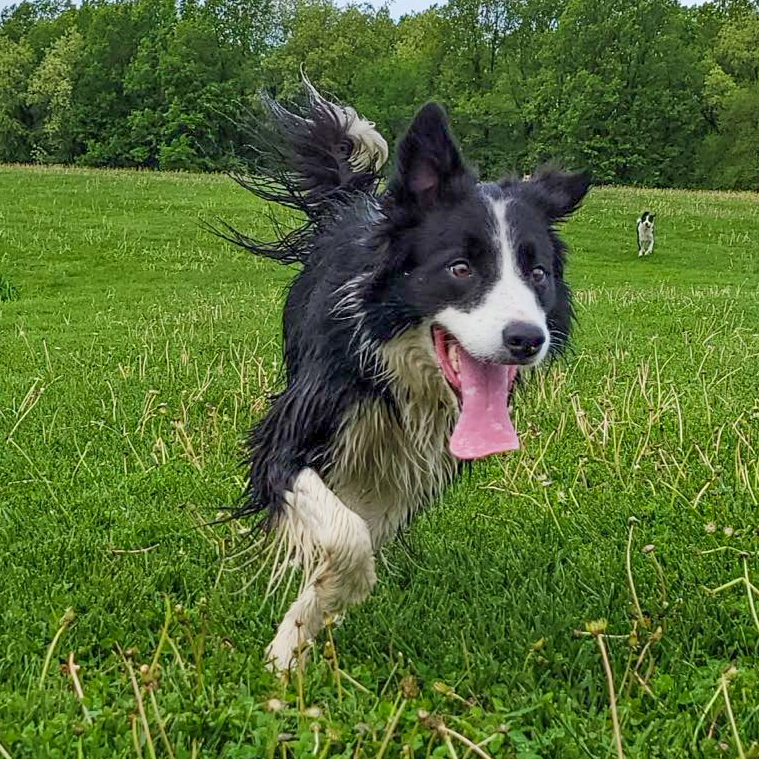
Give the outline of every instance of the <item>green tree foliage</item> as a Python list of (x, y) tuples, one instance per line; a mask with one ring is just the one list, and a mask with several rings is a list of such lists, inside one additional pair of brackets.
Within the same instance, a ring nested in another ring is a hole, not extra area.
[(698, 56), (690, 41), (688, 18), (673, 0), (569, 0), (551, 37), (552, 47), (543, 49), (544, 63), (536, 79), (537, 92), (533, 102), (535, 127), (531, 158), (540, 159), (555, 151), (572, 165), (592, 165), (598, 180), (661, 185), (692, 184), (693, 154), (702, 124), (696, 95), (702, 87)]
[(262, 87), (284, 100), (298, 98), (301, 66), (319, 88), (355, 106), (391, 138), (396, 138), (420, 103), (435, 97), (447, 107), (464, 147), (483, 175), (528, 171), (546, 160), (591, 169), (599, 181), (660, 186), (701, 186), (759, 189), (759, 8), (755, 0), (713, 0), (693, 9), (673, 0), (454, 0), (394, 21), (387, 8), (340, 4), (331, 0), (88, 0), (78, 7), (67, 0), (27, 0), (0, 13), (0, 160), (73, 162), (99, 166), (135, 166), (159, 169), (212, 170), (227, 168), (232, 156), (247, 149), (250, 110), (255, 111), (255, 95)]
[(33, 53), (27, 44), (22, 41), (18, 42), (8, 37), (0, 36), (0, 161), (28, 161), (31, 155), (31, 136), (29, 128), (32, 120), (27, 107), (27, 82), (33, 68)]
[(32, 135), (34, 147), (32, 152), (35, 159), (42, 161), (69, 162), (74, 159), (74, 147), (71, 141), (73, 121), (72, 95), (76, 68), (81, 58), (83, 42), (82, 36), (76, 28), (72, 27), (50, 45), (29, 81), (28, 86), (27, 102), (36, 113), (35, 121), (40, 125), (37, 133)]
[(710, 67), (705, 82), (704, 99), (710, 111), (714, 128), (705, 141), (703, 148), (703, 159), (707, 169), (707, 175), (714, 186), (728, 188), (759, 187), (759, 15), (746, 12), (721, 28), (709, 61)]

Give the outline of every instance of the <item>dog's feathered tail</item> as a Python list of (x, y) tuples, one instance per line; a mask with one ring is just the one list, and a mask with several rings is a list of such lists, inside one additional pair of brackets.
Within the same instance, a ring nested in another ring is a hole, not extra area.
[(251, 171), (240, 171), (232, 175), (235, 181), (261, 199), (281, 205), (294, 211), (300, 217), (296, 225), (286, 229), (274, 215), (270, 218), (277, 240), (268, 242), (246, 236), (226, 224), (223, 231), (214, 228), (215, 233), (257, 255), (261, 255), (285, 264), (305, 262), (311, 252), (310, 240), (336, 206), (358, 193), (375, 193), (380, 179), (379, 171), (388, 158), (388, 145), (371, 122), (359, 116), (354, 108), (327, 101), (315, 88), (303, 74), (306, 105), (299, 113), (288, 110), (266, 94), (260, 95), (267, 122), (256, 126), (257, 162)]

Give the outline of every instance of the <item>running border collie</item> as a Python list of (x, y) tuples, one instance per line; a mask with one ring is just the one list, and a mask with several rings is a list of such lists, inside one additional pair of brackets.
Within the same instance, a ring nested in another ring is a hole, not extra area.
[(636, 223), (636, 228), (638, 248), (638, 257), (646, 256), (652, 253), (654, 245), (654, 221), (655, 215), (648, 211), (644, 211)]
[(289, 288), (283, 315), (284, 390), (273, 398), (268, 411), (250, 432), (247, 442), (248, 480), (240, 517), (253, 517), (263, 529), (272, 590), (293, 565), (302, 569), (300, 590), (267, 649), (267, 661), (274, 670), (287, 671), (330, 618), (367, 598), (375, 583), (375, 554), (415, 513), (441, 493), (468, 461), (518, 448), (519, 441), (509, 416), (509, 393), (517, 374), (563, 351), (568, 341), (573, 314), (570, 291), (564, 281), (565, 249), (554, 227), (577, 209), (590, 186), (590, 176), (543, 169), (526, 182), (511, 178), (481, 184), (465, 163), (438, 104), (423, 106), (398, 144), (394, 171), (382, 191), (378, 171), (388, 156), (387, 142), (355, 110), (325, 100), (304, 77), (306, 106), (293, 113), (265, 95), (262, 100), (270, 130), (269, 150), (252, 173), (235, 179), (259, 197), (298, 211), (303, 223), (290, 231), (279, 229), (274, 243), (250, 238), (227, 226), (216, 232), (257, 255), (303, 266)]

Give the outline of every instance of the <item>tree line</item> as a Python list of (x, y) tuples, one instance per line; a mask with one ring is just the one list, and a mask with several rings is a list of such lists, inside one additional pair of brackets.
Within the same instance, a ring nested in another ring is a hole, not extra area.
[(434, 98), (445, 105), (465, 151), (485, 177), (506, 170), (522, 172), (551, 159), (571, 168), (589, 167), (598, 181), (653, 186), (759, 189), (759, 2), (755, 0), (713, 0), (697, 7), (681, 6), (677, 0), (457, 0), (394, 20), (386, 6), (340, 5), (328, 0), (85, 0), (79, 7), (66, 0), (26, 0), (0, 13), (0, 161), (204, 171), (228, 169), (233, 158), (247, 153), (256, 113), (256, 93), (262, 89), (287, 100), (300, 98), (299, 71), (301, 64), (318, 88), (358, 108), (392, 141), (423, 102)]

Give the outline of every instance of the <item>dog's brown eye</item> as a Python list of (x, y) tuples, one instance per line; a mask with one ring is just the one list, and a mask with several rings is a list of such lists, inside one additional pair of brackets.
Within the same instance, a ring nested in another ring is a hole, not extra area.
[(463, 278), (470, 276), (471, 272), (468, 262), (461, 260), (452, 262), (448, 267), (449, 270), (454, 277)]
[(536, 284), (540, 284), (547, 278), (547, 274), (546, 270), (541, 267), (534, 267), (531, 272), (531, 276), (533, 280)]

